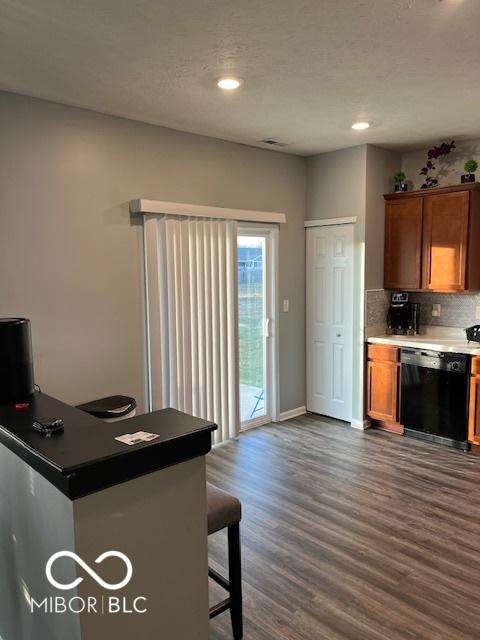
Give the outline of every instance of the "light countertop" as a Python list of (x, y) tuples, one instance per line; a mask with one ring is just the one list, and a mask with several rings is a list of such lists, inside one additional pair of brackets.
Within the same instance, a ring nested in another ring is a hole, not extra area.
[(415, 336), (403, 335), (393, 335), (377, 334), (367, 338), (367, 342), (374, 344), (378, 344), (393, 345), (403, 347), (417, 348), (435, 351), (458, 353), (470, 355), (480, 355), (480, 343), (468, 342), (465, 337), (465, 331), (462, 329), (446, 327), (428, 327), (420, 334)]

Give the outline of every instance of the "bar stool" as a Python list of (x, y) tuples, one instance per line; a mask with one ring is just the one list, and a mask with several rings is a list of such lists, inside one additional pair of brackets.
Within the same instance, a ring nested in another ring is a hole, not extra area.
[(235, 640), (241, 640), (243, 635), (242, 591), (241, 566), (240, 528), (241, 512), (241, 503), (237, 498), (207, 483), (207, 501), (208, 535), (209, 535), (228, 527), (228, 555), (229, 575), (228, 580), (213, 569), (209, 567), (208, 574), (212, 579), (229, 593), (229, 597), (210, 608), (209, 613), (211, 619), (230, 608), (233, 636)]

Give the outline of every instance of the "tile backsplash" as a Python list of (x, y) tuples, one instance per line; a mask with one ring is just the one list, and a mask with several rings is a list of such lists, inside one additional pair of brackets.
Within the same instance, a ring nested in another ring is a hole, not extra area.
[(390, 292), (382, 289), (383, 290), (367, 290), (365, 293), (365, 327), (377, 327), (384, 326), (386, 323), (386, 317), (390, 300)]
[[(476, 324), (480, 324), (480, 320), (476, 320), (476, 307), (480, 305), (480, 294), (456, 293), (451, 294), (447, 293), (409, 292), (409, 300), (421, 304), (420, 319), (421, 325), (457, 327), (464, 328)], [(384, 325), (390, 300), (391, 292), (384, 290), (367, 290), (365, 304), (365, 327), (370, 327)], [(441, 314), (438, 318), (432, 316), (432, 304), (441, 304)]]
[[(480, 294), (455, 293), (451, 294), (416, 292), (412, 292), (409, 297), (410, 301), (420, 303), (421, 307), (420, 312), (420, 319), (421, 325), (427, 325), (457, 327), (465, 328), (475, 324), (480, 323), (476, 318), (476, 308), (480, 303)], [(441, 304), (441, 313), (440, 317), (432, 317), (432, 304)]]

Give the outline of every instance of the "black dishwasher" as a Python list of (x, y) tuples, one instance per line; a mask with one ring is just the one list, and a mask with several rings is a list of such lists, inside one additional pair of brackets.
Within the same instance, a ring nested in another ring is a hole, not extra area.
[(468, 449), (467, 434), (467, 422), (469, 379), (469, 357), (463, 354), (439, 352), (404, 348), (401, 352), (401, 419), (405, 429), (405, 435), (421, 438), (456, 447), (464, 450)]

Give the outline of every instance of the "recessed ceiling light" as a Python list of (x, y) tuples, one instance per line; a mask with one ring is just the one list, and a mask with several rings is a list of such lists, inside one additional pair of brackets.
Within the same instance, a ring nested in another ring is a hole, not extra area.
[(243, 80), (233, 77), (223, 77), (218, 79), (217, 84), (218, 87), (224, 90), (230, 91), (239, 88), (243, 84)]
[(353, 124), (352, 125), (352, 129), (357, 130), (364, 130), (368, 129), (371, 125), (370, 123), (365, 121), (360, 121), (362, 122), (357, 122)]

